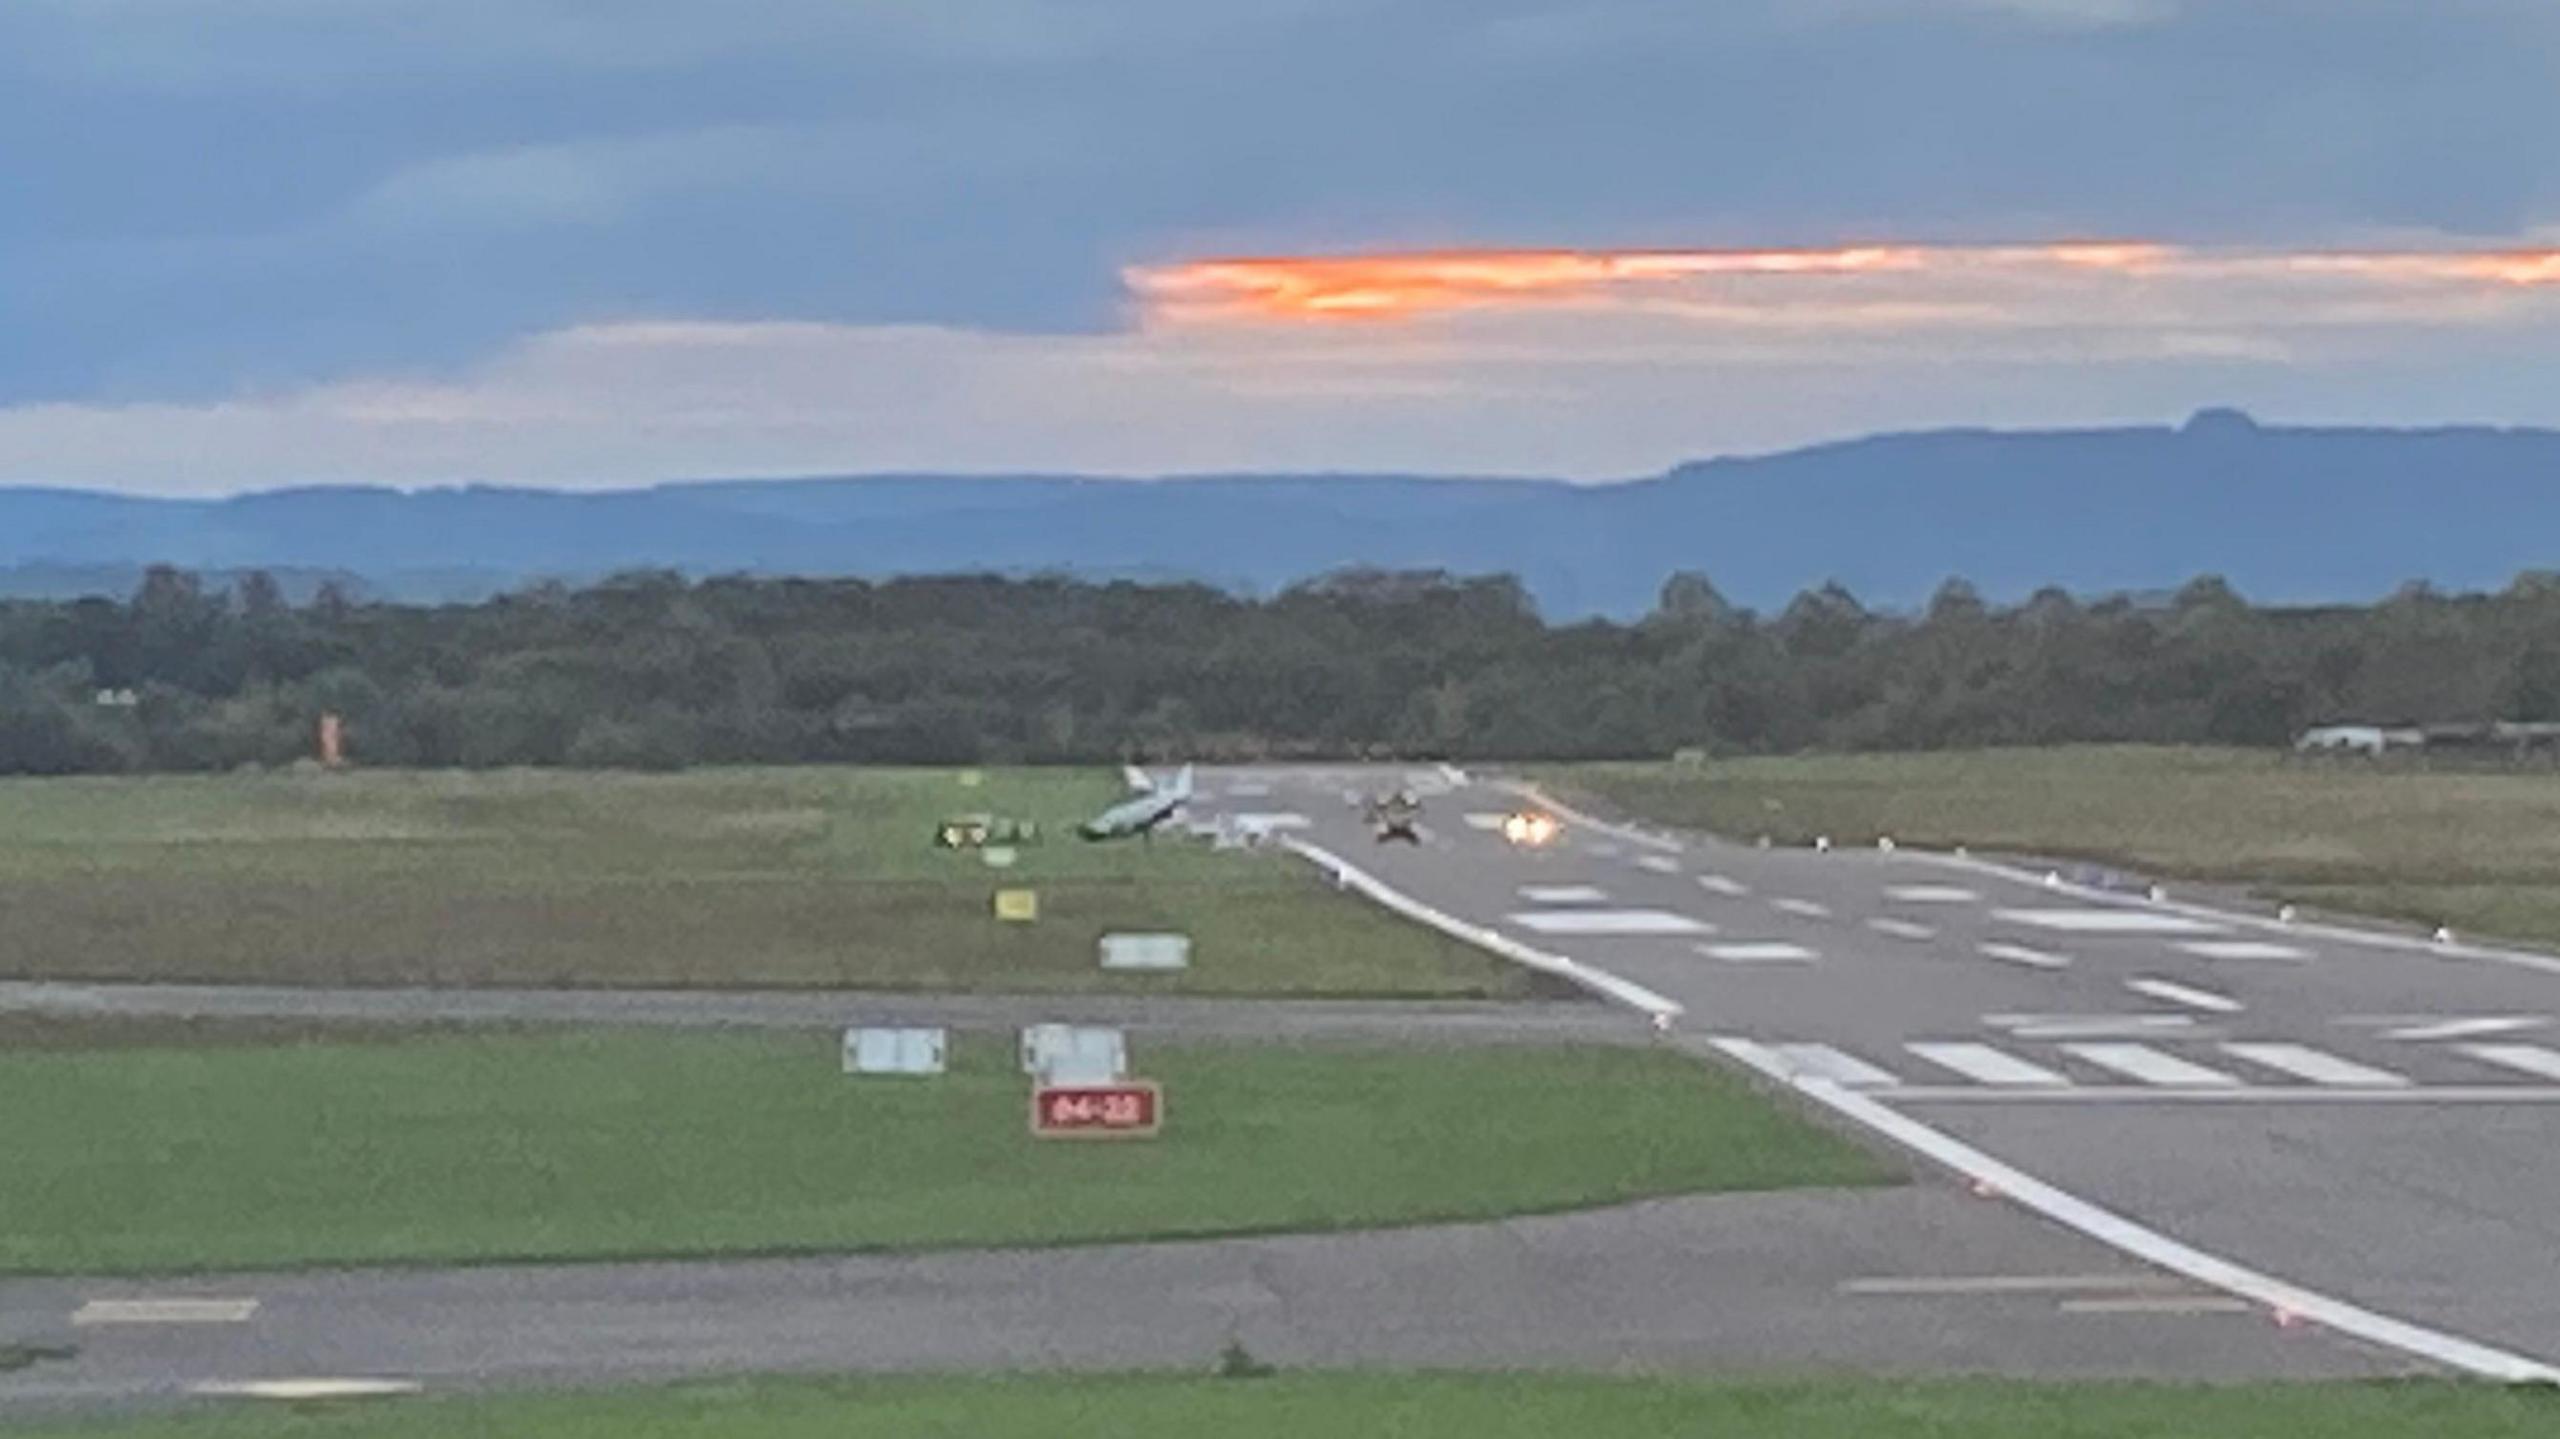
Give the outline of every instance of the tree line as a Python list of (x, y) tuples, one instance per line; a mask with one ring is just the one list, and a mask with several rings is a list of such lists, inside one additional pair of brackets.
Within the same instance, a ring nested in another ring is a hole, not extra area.
[(948, 763), (1381, 756), (1568, 758), (2109, 741), (2281, 743), (2310, 722), (2560, 719), (2560, 574), (2531, 572), (2496, 594), (2447, 595), (2416, 585), (2371, 606), (2256, 606), (2210, 576), (2161, 597), (2082, 600), (2056, 588), (2001, 606), (1952, 579), (1918, 612), (1875, 611), (1835, 584), (1808, 591), (1772, 615), (1730, 605), (1704, 575), (1675, 575), (1643, 620), (1548, 625), (1514, 579), (1355, 569), (1253, 599), (1201, 585), (968, 576), (888, 580), (715, 578), (636, 572), (580, 589), (550, 584), (468, 606), (360, 603), (331, 587), (298, 606), (259, 573), (223, 590), (161, 567), (128, 599), (0, 602), (0, 773), (234, 769), (307, 760), (320, 714), (340, 715), (351, 760), (381, 766), (555, 765), (650, 768), (780, 762)]

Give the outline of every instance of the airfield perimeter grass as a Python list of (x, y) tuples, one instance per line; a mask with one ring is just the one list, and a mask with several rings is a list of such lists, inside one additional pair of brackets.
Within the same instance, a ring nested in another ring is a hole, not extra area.
[(1282, 1375), (1252, 1379), (1141, 1377), (738, 1381), (592, 1394), (397, 1401), (383, 1407), (230, 1410), (173, 1417), (19, 1430), (29, 1439), (443, 1439), (500, 1435), (550, 1439), (1036, 1439), (1306, 1439), (1320, 1436), (1391, 1436), (1395, 1439), (2105, 1439), (2295, 1439), (2299, 1436), (2352, 1436), (2356, 1439), (2539, 1439), (2560, 1429), (2560, 1395), (2440, 1381), (2223, 1387), (1849, 1379), (1761, 1382), (1528, 1376)]
[[(1510, 997), (1531, 991), (1527, 973), (1330, 889), (1307, 864), (1281, 852), (1221, 853), (1190, 839), (1086, 845), (1071, 828), (1124, 794), (1116, 771), (991, 769), (970, 786), (963, 771), (776, 767), (652, 775), (557, 771), (292, 773), (7, 781), (0, 796), (0, 977), (346, 984), (653, 986), (810, 986), (1023, 992), (1078, 990), (1252, 994)], [(942, 818), (978, 810), (1038, 821), (1047, 835), (1007, 870), (929, 844)], [(1195, 937), (1194, 968), (1179, 974), (1103, 974), (1095, 941), (1109, 930), (1182, 930)], [(1034, 925), (1000, 924), (990, 913), (995, 889), (1035, 888), (1043, 913)]]
[(449, 1262), (1051, 1243), (1387, 1225), (1581, 1207), (1679, 1192), (1882, 1182), (1890, 1175), (1864, 1152), (1775, 1108), (1740, 1084), (1664, 1050), (1596, 1046), (1407, 1050), (1269, 1045), (1137, 1048), (1136, 1067), (1167, 1086), (1168, 1128), (1156, 1141), (1072, 1143), (1032, 1140), (1011, 1035), (955, 1036), (957, 1072), (932, 1080), (841, 1077), (834, 1035), (599, 1031), (198, 1049), (125, 1048), (0, 1054), (0, 1272), (133, 1272), (351, 1262)]
[(1908, 754), (1738, 758), (1691, 768), (1662, 763), (1561, 766), (1546, 775), (1564, 789), (1593, 792), (1627, 811), (1674, 824), (1796, 844), (1820, 835), (1862, 844), (1884, 834), (1912, 844), (2113, 862), (2147, 874), (2237, 884), (2300, 903), (2548, 944), (2560, 944), (2560, 774), (2545, 769), (2435, 770), (2230, 749), (2093, 746)]

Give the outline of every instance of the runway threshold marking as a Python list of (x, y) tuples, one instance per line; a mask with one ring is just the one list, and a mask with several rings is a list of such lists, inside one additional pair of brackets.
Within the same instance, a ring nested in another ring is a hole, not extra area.
[(1697, 884), (1710, 891), (1728, 897), (1743, 897), (1751, 893), (1747, 887), (1728, 877), (1716, 874), (1697, 876)]
[(1874, 917), (1867, 921), (1867, 927), (1883, 934), (1908, 940), (1919, 941), (1933, 938), (1937, 931), (1931, 926), (1889, 917)]
[(2126, 988), (2150, 997), (2208, 1012), (2228, 1014), (2242, 1012), (2245, 1007), (2241, 1002), (2226, 995), (2155, 977), (2143, 977), (2126, 980)]
[(1964, 1042), (1920, 1042), (1905, 1045), (1907, 1052), (1981, 1083), (1997, 1087), (2063, 1087), (2072, 1083), (2064, 1074), (2016, 1057), (1987, 1044)]
[(2544, 1047), (2524, 1044), (2475, 1044), (2458, 1045), (2459, 1052), (2486, 1063), (2520, 1071), (2542, 1078), (2560, 1080), (2560, 1054)]
[(2242, 1082), (2230, 1074), (2192, 1062), (2140, 1043), (2084, 1042), (2061, 1045), (2063, 1052), (2082, 1061), (2152, 1085), (2175, 1088), (2237, 1087)]
[(1835, 1083), (1796, 1075), (1766, 1047), (1737, 1037), (1715, 1036), (1708, 1045), (1767, 1078), (1789, 1085), (1812, 1101), (2058, 1223), (2152, 1265), (2281, 1312), (2475, 1376), (2506, 1382), (2560, 1383), (2560, 1369), (2547, 1362), (2384, 1314), (2225, 1259), (2106, 1209), (2005, 1162), (1870, 1095)]
[(1831, 916), (1833, 910), (1818, 902), (1797, 898), (1781, 897), (1768, 900), (1771, 907), (1786, 913), (1806, 918), (1826, 918)]
[(248, 1322), (256, 1313), (261, 1305), (257, 1298), (145, 1297), (139, 1298), (89, 1300), (73, 1313), (70, 1322), (76, 1327), (161, 1324), (220, 1324)]
[(2167, 1275), (2080, 1275), (1887, 1276), (1852, 1279), (1838, 1284), (1837, 1292), (1848, 1295), (1896, 1297), (1926, 1297), (1984, 1295), (2030, 1295), (2189, 1292), (2190, 1282)]
[(1633, 863), (1637, 866), (1658, 873), (1671, 874), (1679, 872), (1679, 865), (1677, 861), (1662, 855), (1647, 854), (1634, 857)]
[(1890, 1088), (1900, 1085), (1899, 1077), (1830, 1045), (1815, 1043), (1784, 1043), (1769, 1047), (1797, 1076), (1824, 1079), (1850, 1088)]
[(2233, 1042), (2220, 1045), (2220, 1052), (2322, 1085), (2357, 1088), (2405, 1088), (2412, 1082), (2404, 1076), (2339, 1057), (2301, 1044), (2266, 1042)]

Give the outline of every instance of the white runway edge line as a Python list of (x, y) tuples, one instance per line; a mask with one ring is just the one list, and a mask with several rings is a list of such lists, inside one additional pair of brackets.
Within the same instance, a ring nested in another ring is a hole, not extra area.
[(1611, 1000), (1642, 1011), (1664, 1025), (1686, 1013), (1685, 1006), (1657, 992), (1566, 957), (1535, 949), (1487, 927), (1474, 925), (1414, 899), (1390, 887), (1332, 852), (1292, 836), (1283, 836), (1284, 847), (1339, 877), (1342, 883), (1392, 911), (1527, 968), (1556, 975)]
[(1792, 1077), (1784, 1060), (1750, 1040), (1721, 1037), (1710, 1040), (1715, 1050), (1824, 1107), (2054, 1221), (2148, 1263), (2279, 1312), (2477, 1376), (2513, 1383), (2560, 1383), (2560, 1368), (2456, 1336), (2399, 1320), (2224, 1260), (2061, 1190), (1886, 1105), (1828, 1080)]

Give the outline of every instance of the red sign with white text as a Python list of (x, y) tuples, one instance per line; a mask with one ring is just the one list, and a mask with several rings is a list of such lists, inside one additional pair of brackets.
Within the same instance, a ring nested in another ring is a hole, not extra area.
[(1031, 1127), (1034, 1136), (1048, 1138), (1079, 1138), (1154, 1137), (1161, 1129), (1163, 1110), (1161, 1089), (1154, 1081), (1126, 1080), (1106, 1084), (1037, 1086), (1032, 1092)]

